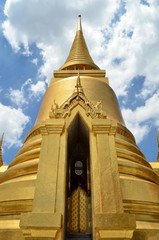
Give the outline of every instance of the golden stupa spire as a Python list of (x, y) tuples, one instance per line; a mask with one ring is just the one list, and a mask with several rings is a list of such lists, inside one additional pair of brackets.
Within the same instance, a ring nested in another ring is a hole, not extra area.
[(158, 144), (158, 151), (157, 160), (159, 163), (159, 136), (156, 128), (156, 136)]
[(74, 41), (71, 48), (69, 55), (66, 61), (62, 67), (61, 66), (60, 70), (71, 69), (69, 70), (84, 69), (99, 69), (99, 67), (95, 64), (90, 55), (83, 35), (82, 28), (81, 19), (81, 15), (78, 15), (78, 22), (77, 29)]
[(4, 134), (3, 132), (1, 139), (0, 140), (0, 166), (4, 165), (3, 164), (2, 155), (2, 146)]

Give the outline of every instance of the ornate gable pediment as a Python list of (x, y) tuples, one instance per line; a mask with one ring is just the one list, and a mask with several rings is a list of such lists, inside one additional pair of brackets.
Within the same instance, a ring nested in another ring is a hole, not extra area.
[(87, 116), (91, 116), (91, 118), (107, 118), (106, 114), (103, 110), (101, 101), (97, 102), (95, 106), (86, 96), (82, 87), (80, 79), (80, 75), (78, 74), (77, 80), (74, 91), (70, 98), (69, 98), (60, 106), (57, 104), (55, 100), (51, 108), (51, 111), (49, 115), (50, 118), (65, 118), (70, 116), (71, 115), (71, 111), (77, 106), (80, 105), (85, 111)]

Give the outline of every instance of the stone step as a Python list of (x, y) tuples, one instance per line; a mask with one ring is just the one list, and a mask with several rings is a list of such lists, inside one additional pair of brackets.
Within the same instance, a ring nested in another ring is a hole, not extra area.
[(67, 234), (66, 239), (67, 240), (92, 240), (92, 235), (90, 234), (85, 234), (80, 233), (76, 234)]
[(66, 240), (92, 240), (92, 238), (84, 238), (86, 237), (80, 238), (82, 237), (78, 238), (68, 238), (67, 236)]

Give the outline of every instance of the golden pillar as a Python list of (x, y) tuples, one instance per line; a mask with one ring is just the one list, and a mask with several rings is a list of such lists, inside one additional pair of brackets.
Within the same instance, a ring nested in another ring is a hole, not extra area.
[[(117, 157), (115, 145), (115, 136), (117, 129), (117, 123), (114, 121), (106, 119), (92, 119), (92, 128), (95, 138), (92, 143), (92, 149), (91, 153), (92, 157), (92, 173), (91, 173), (93, 185), (92, 192), (94, 193), (93, 197), (93, 203), (92, 210), (93, 214), (94, 230), (94, 235), (95, 239), (132, 239), (133, 233), (136, 227), (135, 220), (135, 216), (125, 213), (124, 212), (121, 191), (120, 180), (118, 168)], [(96, 181), (98, 178), (98, 182)]]
[(41, 149), (39, 161), (37, 177), (34, 196), (32, 213), (22, 214), (21, 219), (21, 226), (25, 239), (37, 239), (42, 237), (46, 239), (58, 239), (60, 234), (62, 234), (61, 230), (63, 223), (62, 224), (63, 219), (65, 206), (64, 207), (65, 191), (65, 153), (61, 147), (63, 144), (62, 134), (64, 126), (64, 121), (57, 119), (56, 121), (52, 120), (48, 120), (44, 121), (41, 125), (40, 130), (42, 137)]

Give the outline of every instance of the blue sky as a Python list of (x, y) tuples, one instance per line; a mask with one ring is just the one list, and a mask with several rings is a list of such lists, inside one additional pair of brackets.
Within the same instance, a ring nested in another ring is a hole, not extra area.
[(118, 97), (123, 116), (127, 126), (135, 137), (138, 145), (146, 156), (148, 161), (155, 161), (157, 156), (157, 144), (155, 132), (155, 128), (159, 129), (159, 69), (158, 65), (159, 59), (159, 0), (94, 0), (68, 0), (64, 1), (60, 0), (32, 0), (28, 1), (24, 0), (1, 0), (0, 5), (0, 134), (5, 133), (3, 147), (3, 159), (5, 164), (11, 162), (24, 140), (27, 133), (33, 126), (36, 119), (42, 98), (54, 70), (60, 69), (65, 60), (69, 51), (75, 34), (77, 22), (77, 14), (81, 13), (84, 35), (92, 57), (97, 65), (102, 69), (106, 69), (110, 84), (116, 93)]

